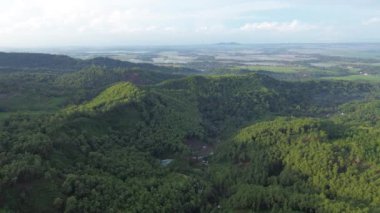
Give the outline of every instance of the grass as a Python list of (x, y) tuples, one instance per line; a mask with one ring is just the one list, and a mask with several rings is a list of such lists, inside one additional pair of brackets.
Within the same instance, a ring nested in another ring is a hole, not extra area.
[(338, 80), (355, 81), (372, 82), (376, 83), (380, 82), (380, 75), (370, 75), (366, 76), (362, 75), (348, 75), (350, 76), (333, 77), (325, 77), (320, 79), (334, 80)]
[(267, 66), (257, 65), (253, 65), (251, 66), (237, 66), (232, 68), (232, 70), (237, 70), (235, 71), (242, 70), (246, 70), (257, 71), (261, 70), (274, 72), (285, 73), (294, 73), (302, 71), (306, 71), (306, 67), (292, 66)]
[(337, 73), (337, 72), (338, 71), (334, 70), (334, 67), (328, 68), (323, 68), (304, 66), (270, 66), (255, 65), (251, 66), (237, 66), (232, 68), (231, 70), (236, 71), (242, 70), (259, 71), (266, 71), (280, 73), (289, 73), (287, 74), (296, 73), (327, 73), (333, 75)]
[(355, 58), (366, 59), (379, 59), (380, 57), (380, 52), (362, 51), (358, 51), (352, 50), (354, 51), (346, 50), (333, 50), (331, 51), (326, 53), (326, 55), (336, 56), (345, 57)]

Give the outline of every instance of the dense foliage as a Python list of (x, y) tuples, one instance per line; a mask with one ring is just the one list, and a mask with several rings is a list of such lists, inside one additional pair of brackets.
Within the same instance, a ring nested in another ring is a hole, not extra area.
[(380, 130), (380, 102), (375, 100), (380, 91), (377, 84), (337, 81), (284, 82), (259, 74), (216, 76), (195, 76), (185, 77), (149, 69), (117, 67), (119, 62), (114, 67), (90, 66), (74, 72), (22, 71), (0, 73), (0, 114), (8, 114), (0, 120), (0, 211), (9, 212), (249, 212), (380, 212)]
[(42, 71), (39, 72), (35, 71), (31, 72), (17, 71), (8, 73), (0, 73), (0, 112), (31, 111), (35, 112), (46, 111), (55, 111), (69, 104), (77, 104), (94, 97), (100, 92), (115, 83), (121, 81), (129, 81), (139, 85), (154, 84), (169, 79), (181, 78), (181, 75), (168, 74), (164, 72), (151, 71), (147, 70), (118, 68), (110, 69), (97, 66), (91, 66), (82, 69), (76, 72), (61, 73)]
[[(262, 210), (269, 209), (274, 210), (316, 212), (376, 212), (380, 210), (379, 171), (378, 161), (380, 140), (378, 131), (365, 131), (352, 126), (348, 127), (340, 123), (313, 119), (287, 119), (281, 118), (273, 121), (259, 123), (244, 129), (237, 134), (232, 140), (225, 143), (218, 152), (215, 164), (212, 168), (215, 187), (220, 193), (226, 195), (219, 200), (227, 209), (251, 209)], [(337, 134), (337, 130), (342, 131)]]

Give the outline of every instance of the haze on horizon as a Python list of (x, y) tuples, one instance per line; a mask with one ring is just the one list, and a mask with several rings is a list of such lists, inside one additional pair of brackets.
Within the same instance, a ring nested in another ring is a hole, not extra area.
[(122, 45), (161, 45), (204, 44), (231, 41), (243, 43), (309, 43), (332, 42), (380, 42), (380, 1), (372, 0), (355, 1), (351, 0), (320, 1), (302, 0), (228, 0), (195, 0), (191, 1), (157, 0), (69, 0), (62, 1), (52, 0), (14, 0), (12, 1), (0, 1), (0, 47), (37, 47), (60, 46), (99, 46)]

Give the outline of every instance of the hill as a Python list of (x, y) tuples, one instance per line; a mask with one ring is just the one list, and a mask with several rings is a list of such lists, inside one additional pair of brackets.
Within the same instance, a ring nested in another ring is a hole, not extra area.
[(34, 53), (10, 53), (0, 52), (0, 68), (3, 69), (41, 69), (64, 70), (71, 70), (80, 69), (82, 65), (80, 64), (80, 60), (75, 59), (67, 56), (61, 55), (57, 55)]
[[(243, 76), (195, 76), (168, 80), (158, 84), (138, 85), (128, 82), (113, 83), (93, 98), (50, 114), (34, 115), (30, 114), (14, 115), (2, 122), (0, 130), (0, 150), (2, 154), (0, 164), (0, 207), (6, 210), (16, 210), (21, 212), (138, 211), (210, 212), (222, 208), (226, 211), (248, 210), (267, 211), (376, 211), (378, 207), (378, 151), (377, 130), (372, 122), (363, 129), (357, 124), (363, 122), (355, 115), (368, 114), (361, 109), (370, 110), (378, 105), (370, 104), (363, 109), (360, 104), (338, 106), (353, 100), (361, 100), (377, 94), (378, 89), (376, 85), (361, 83), (325, 81), (297, 82), (282, 82), (257, 73)], [(94, 80), (87, 80), (94, 83), (81, 88), (96, 88), (100, 85)], [(341, 109), (345, 111), (349, 122), (339, 117)], [(290, 115), (294, 118), (276, 118)], [(326, 119), (328, 113), (335, 116)], [(310, 115), (316, 118), (303, 118)]]
[(185, 69), (158, 67), (153, 65), (145, 64), (136, 64), (114, 60), (106, 58), (97, 58), (89, 60), (84, 60), (74, 59), (66, 56), (43, 54), (15, 53), (0, 53), (0, 114), (10, 113), (22, 111), (31, 111), (35, 112), (46, 111), (54, 111), (70, 104), (76, 104), (92, 98), (101, 91), (114, 83), (121, 81), (129, 81), (139, 85), (148, 84), (154, 84), (169, 79), (181, 78), (183, 74), (174, 74), (179, 73), (188, 74), (194, 71)]
[(198, 71), (190, 69), (186, 69), (172, 68), (170, 67), (166, 68), (160, 67), (150, 64), (139, 64), (123, 61), (102, 57), (93, 58), (93, 59), (84, 60), (72, 58), (68, 56), (63, 55), (59, 55), (36, 53), (10, 53), (0, 52), (0, 70), (4, 72), (5, 71), (20, 70), (33, 71), (75, 71), (86, 68), (92, 66), (98, 66), (110, 69), (116, 68), (131, 69), (140, 69), (170, 73), (177, 73), (181, 72), (184, 74), (200, 73)]
[(212, 168), (216, 185), (217, 193), (225, 195), (219, 197), (219, 201), (228, 211), (247, 210), (266, 211), (264, 210), (281, 211), (324, 212), (375, 212), (379, 210), (378, 200), (380, 196), (379, 190), (378, 157), (373, 156), (379, 146), (378, 131), (365, 132), (355, 126), (345, 126), (345, 123), (335, 123), (328, 120), (279, 118), (272, 121), (259, 123), (245, 128), (240, 131), (230, 140), (226, 142), (221, 146)]

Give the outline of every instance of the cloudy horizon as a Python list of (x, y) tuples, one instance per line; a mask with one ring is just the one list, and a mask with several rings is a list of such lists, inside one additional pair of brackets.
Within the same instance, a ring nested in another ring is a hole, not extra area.
[(238, 0), (234, 1), (218, 0), (183, 2), (171, 0), (107, 0), (67, 0), (63, 1), (45, 0), (16, 0), (12, 1), (0, 1), (0, 47), (91, 46), (134, 45), (173, 45), (202, 44), (222, 42), (261, 43), (318, 43), (341, 42), (380, 42), (380, 2), (374, 0), (348, 1), (337, 0), (333, 1), (285, 0), (281, 1), (275, 0)]

